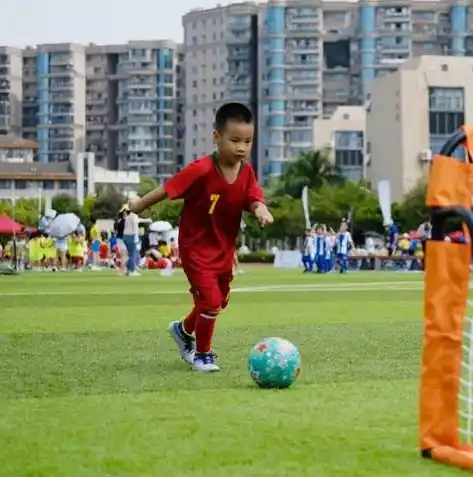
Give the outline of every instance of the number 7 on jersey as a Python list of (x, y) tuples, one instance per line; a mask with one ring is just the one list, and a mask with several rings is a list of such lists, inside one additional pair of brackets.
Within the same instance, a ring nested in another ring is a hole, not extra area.
[(209, 209), (209, 214), (213, 214), (218, 201), (220, 197), (220, 195), (218, 194), (211, 194), (210, 197), (210, 201), (211, 203)]

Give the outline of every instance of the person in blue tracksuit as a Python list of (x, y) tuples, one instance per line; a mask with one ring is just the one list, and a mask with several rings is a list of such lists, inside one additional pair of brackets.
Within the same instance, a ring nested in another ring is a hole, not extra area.
[(337, 256), (339, 267), (340, 273), (346, 273), (348, 270), (348, 254), (350, 250), (354, 245), (350, 232), (348, 230), (348, 225), (346, 222), (342, 222), (340, 226), (339, 232), (336, 238)]
[(302, 261), (304, 268), (304, 273), (314, 272), (313, 271), (315, 263), (315, 240), (314, 233), (312, 229), (307, 229), (304, 242), (304, 248), (302, 256)]
[(318, 225), (315, 230), (315, 260), (317, 269), (317, 273), (326, 273), (326, 251), (327, 247), (326, 232), (324, 225)]

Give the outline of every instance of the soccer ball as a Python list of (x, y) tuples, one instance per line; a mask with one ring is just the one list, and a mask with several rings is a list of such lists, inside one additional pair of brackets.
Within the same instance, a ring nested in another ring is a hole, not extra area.
[(251, 351), (248, 360), (248, 368), (251, 376), (255, 383), (262, 388), (286, 388), (292, 385), (296, 380), (300, 373), (301, 365), (301, 358), (298, 349), (290, 342), (281, 338), (272, 337), (260, 341)]

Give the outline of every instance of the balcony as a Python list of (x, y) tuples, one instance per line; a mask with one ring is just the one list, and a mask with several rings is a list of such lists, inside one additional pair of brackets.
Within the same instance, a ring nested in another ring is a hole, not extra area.
[(393, 8), (388, 8), (381, 10), (378, 17), (383, 20), (388, 21), (410, 21), (411, 17), (411, 13), (409, 8), (405, 7), (391, 7)]
[(70, 76), (75, 74), (76, 72), (73, 67), (73, 65), (65, 65), (63, 66), (51, 66), (49, 74), (49, 76), (59, 77), (61, 76), (66, 77), (70, 77)]
[(51, 66), (73, 66), (73, 63), (71, 55), (67, 54), (51, 54), (50, 57), (50, 62)]

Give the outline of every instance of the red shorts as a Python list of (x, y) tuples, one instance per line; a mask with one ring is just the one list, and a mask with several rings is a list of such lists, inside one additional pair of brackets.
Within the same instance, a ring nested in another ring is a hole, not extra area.
[(233, 279), (232, 272), (224, 273), (219, 273), (211, 271), (202, 271), (196, 272), (184, 269), (186, 275), (191, 286), (190, 291), (193, 297), (195, 306), (204, 311), (211, 312), (215, 312), (219, 311), (227, 306), (230, 297), (231, 283)]
[(71, 256), (71, 261), (74, 266), (82, 266), (84, 261), (83, 257), (79, 256), (73, 256), (72, 258)]

